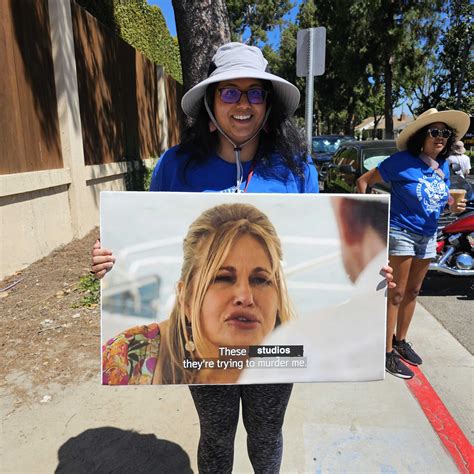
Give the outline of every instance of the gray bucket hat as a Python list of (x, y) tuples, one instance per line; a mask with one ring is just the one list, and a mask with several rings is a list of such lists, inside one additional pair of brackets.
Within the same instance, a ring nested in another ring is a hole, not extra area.
[(292, 115), (296, 109), (299, 103), (300, 95), (299, 91), (294, 85), (283, 79), (266, 71), (268, 62), (264, 57), (260, 49), (255, 47), (236, 42), (231, 42), (220, 47), (217, 51), (212, 60), (216, 67), (209, 77), (196, 85), (187, 92), (183, 97), (181, 103), (182, 108), (185, 114), (193, 118), (196, 118), (208, 85), (227, 80), (243, 78), (251, 78), (272, 81), (273, 93), (284, 108), (288, 116)]
[(455, 143), (453, 147), (453, 151), (455, 154), (459, 154), (461, 155), (467, 152), (462, 141), (459, 141)]

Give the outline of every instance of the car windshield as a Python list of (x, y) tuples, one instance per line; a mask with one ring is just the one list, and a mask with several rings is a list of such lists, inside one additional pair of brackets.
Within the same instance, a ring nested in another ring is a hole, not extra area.
[(374, 168), (389, 156), (395, 153), (398, 150), (395, 148), (378, 148), (376, 149), (367, 149), (363, 151), (363, 166), (366, 172)]
[(320, 137), (316, 138), (313, 138), (313, 152), (318, 153), (334, 153), (338, 148), (343, 140), (342, 137), (336, 137), (332, 138), (326, 137), (327, 138)]

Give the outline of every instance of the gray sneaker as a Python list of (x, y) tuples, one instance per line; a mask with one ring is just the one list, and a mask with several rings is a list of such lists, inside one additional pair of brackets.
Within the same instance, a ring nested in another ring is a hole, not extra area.
[(411, 379), (415, 374), (404, 364), (400, 361), (400, 357), (393, 351), (386, 354), (386, 363), (385, 367), (387, 372), (397, 377), (404, 379)]
[(418, 355), (413, 349), (410, 343), (409, 343), (404, 340), (396, 341), (394, 337), (393, 344), (393, 348), (396, 353), (406, 362), (412, 365), (417, 366), (422, 364), (422, 360)]

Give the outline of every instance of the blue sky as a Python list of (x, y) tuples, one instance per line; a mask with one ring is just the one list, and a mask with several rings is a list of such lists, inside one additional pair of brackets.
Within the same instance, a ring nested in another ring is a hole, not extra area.
[(147, 0), (149, 5), (154, 5), (158, 6), (161, 10), (166, 21), (169, 31), (172, 36), (176, 36), (176, 30), (174, 13), (171, 0)]

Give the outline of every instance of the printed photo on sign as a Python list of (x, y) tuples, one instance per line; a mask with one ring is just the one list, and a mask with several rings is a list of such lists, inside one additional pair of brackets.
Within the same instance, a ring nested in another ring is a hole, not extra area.
[(102, 319), (102, 384), (107, 385), (274, 383), (333, 381), (368, 381), (384, 379), (386, 283), (381, 271), (387, 260), (388, 195), (306, 195), (101, 192), (101, 245), (112, 251), (117, 261), (102, 281), (101, 315)]

